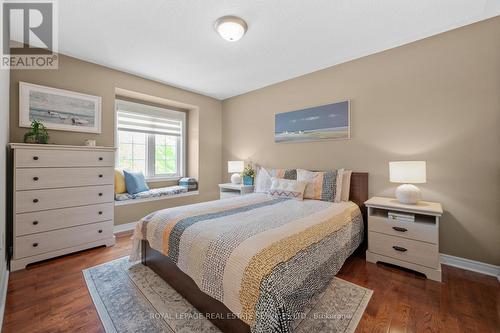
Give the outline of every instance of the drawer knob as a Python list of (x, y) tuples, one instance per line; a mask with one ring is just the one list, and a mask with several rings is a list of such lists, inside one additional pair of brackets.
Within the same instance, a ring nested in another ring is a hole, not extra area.
[(33, 247), (37, 247), (38, 245), (38, 243), (33, 243), (32, 245)]
[(39, 179), (39, 177), (35, 177), (37, 176), (33, 177), (34, 182), (35, 181), (38, 181)]
[(34, 204), (35, 203), (38, 203), (39, 200), (37, 199), (33, 199)]
[(104, 193), (99, 193), (99, 196), (102, 196), (103, 194)]
[(103, 161), (103, 157), (99, 157), (99, 161)]
[(99, 178), (103, 178), (103, 175), (101, 174), (99, 174)]
[(397, 246), (393, 246), (393, 249), (400, 252), (405, 252), (408, 250), (405, 248)]
[(393, 226), (392, 228), (396, 231), (401, 232), (405, 232), (408, 230), (405, 228)]
[(98, 233), (102, 233), (102, 229), (100, 229), (99, 228)]
[(34, 225), (38, 225), (39, 222), (37, 221), (33, 221), (32, 224)]
[(33, 160), (35, 160), (35, 161), (39, 159), (39, 157), (37, 156), (33, 156)]
[(98, 214), (101, 215), (104, 213), (101, 211), (99, 211)]

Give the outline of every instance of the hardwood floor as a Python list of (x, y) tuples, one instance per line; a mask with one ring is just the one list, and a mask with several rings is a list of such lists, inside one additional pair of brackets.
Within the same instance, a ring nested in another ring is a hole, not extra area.
[[(414, 273), (389, 266), (367, 263), (362, 256), (355, 255), (347, 261), (337, 276), (375, 291), (356, 332), (500, 332), (500, 282), (495, 278), (443, 265), (443, 283), (434, 282)], [(3, 332), (104, 332), (104, 331), (87, 289), (81, 270), (127, 255), (131, 248), (130, 234), (118, 236), (116, 246), (109, 248), (99, 248), (81, 252), (30, 266), (27, 270), (14, 272), (10, 275), (3, 328)]]

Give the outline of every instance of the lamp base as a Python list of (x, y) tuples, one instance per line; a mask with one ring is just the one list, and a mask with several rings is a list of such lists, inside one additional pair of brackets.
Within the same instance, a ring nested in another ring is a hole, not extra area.
[(410, 184), (403, 184), (399, 186), (398, 186), (395, 193), (396, 197), (399, 201), (400, 203), (409, 204), (417, 204), (418, 202), (421, 198), (421, 194), (420, 190), (417, 186)]
[(236, 173), (234, 173), (233, 175), (232, 173), (231, 179), (231, 183), (236, 185), (237, 184), (241, 184), (241, 178), (240, 174)]

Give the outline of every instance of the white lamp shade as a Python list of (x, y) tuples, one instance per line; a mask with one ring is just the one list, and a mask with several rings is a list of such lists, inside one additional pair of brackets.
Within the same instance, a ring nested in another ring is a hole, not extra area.
[(389, 162), (390, 182), (397, 183), (413, 184), (424, 183), (426, 182), (426, 161), (398, 161), (396, 162)]
[(244, 161), (228, 161), (228, 173), (239, 173), (243, 172), (244, 168)]

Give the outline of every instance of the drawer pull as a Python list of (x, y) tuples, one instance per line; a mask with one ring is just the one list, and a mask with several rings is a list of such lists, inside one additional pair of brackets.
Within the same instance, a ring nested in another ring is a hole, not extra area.
[(397, 246), (393, 246), (393, 249), (400, 252), (405, 252), (408, 250), (405, 248)]
[(33, 159), (34, 161), (35, 159), (35, 161), (39, 159), (39, 157), (38, 156), (34, 156)]
[(99, 161), (103, 161), (103, 157), (99, 157)]
[(33, 221), (32, 224), (34, 225), (38, 225), (39, 222), (37, 221)]
[(102, 196), (103, 194), (104, 193), (99, 193), (99, 196)]
[(103, 178), (103, 175), (101, 174), (99, 174), (99, 178)]
[(35, 177), (37, 176), (33, 177), (34, 182), (35, 181), (38, 181), (39, 179), (39, 177)]
[(38, 245), (38, 243), (33, 243), (32, 245), (33, 247), (37, 247)]
[(33, 199), (33, 203), (38, 203), (39, 200), (37, 199)]
[(405, 228), (393, 226), (392, 228), (396, 231), (401, 232), (405, 232), (408, 230)]
[(101, 215), (104, 213), (101, 211), (99, 211), (98, 214)]
[(98, 233), (102, 233), (102, 230), (100, 229), (99, 228)]

